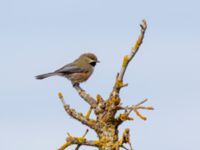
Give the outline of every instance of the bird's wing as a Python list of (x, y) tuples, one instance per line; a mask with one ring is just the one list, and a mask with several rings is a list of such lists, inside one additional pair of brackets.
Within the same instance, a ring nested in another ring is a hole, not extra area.
[(86, 70), (80, 67), (75, 66), (77, 65), (71, 64), (67, 64), (69, 65), (66, 65), (59, 69), (54, 72), (59, 73), (79, 73), (87, 71)]

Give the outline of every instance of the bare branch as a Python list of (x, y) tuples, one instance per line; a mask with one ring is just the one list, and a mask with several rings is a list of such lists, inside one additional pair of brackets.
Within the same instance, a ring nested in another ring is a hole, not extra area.
[(123, 84), (123, 78), (126, 70), (129, 63), (133, 58), (139, 49), (139, 48), (142, 43), (145, 33), (145, 32), (147, 28), (147, 24), (145, 20), (142, 20), (142, 22), (140, 26), (141, 27), (141, 31), (139, 36), (135, 44), (131, 49), (131, 51), (129, 55), (124, 56), (123, 63), (120, 71), (117, 75), (117, 76), (113, 90), (111, 95), (113, 95), (118, 94), (120, 90), (122, 87), (127, 86), (127, 84)]
[(123, 78), (127, 67), (129, 63), (135, 55), (137, 52), (139, 48), (142, 43), (144, 36), (147, 26), (147, 24), (145, 20), (142, 20), (142, 24), (140, 25), (141, 29), (141, 32), (134, 46), (135, 47), (132, 47), (130, 54), (125, 56), (124, 59), (123, 64), (121, 70), (119, 74), (118, 80), (123, 81)]
[[(88, 128), (82, 137), (82, 138), (86, 138), (85, 137), (89, 131)], [(81, 147), (81, 144), (77, 145), (78, 146), (74, 149), (77, 150)]]
[(82, 137), (75, 137), (71, 136), (68, 132), (68, 136), (66, 140), (66, 144), (65, 142), (58, 150), (63, 150), (70, 146), (75, 144), (76, 145), (78, 146), (74, 149), (77, 150), (81, 147), (79, 146), (82, 146), (83, 145), (96, 147), (100, 146), (97, 144), (100, 142), (96, 141), (90, 141), (85, 138), (86, 134), (87, 136), (88, 130), (88, 128)]
[(123, 133), (121, 140), (120, 139), (118, 143), (119, 145), (119, 146), (127, 150), (127, 148), (122, 144), (124, 144), (128, 143), (130, 147), (131, 150), (133, 150), (130, 140), (130, 132), (129, 128), (126, 128)]
[(90, 107), (90, 108), (85, 116), (87, 120), (88, 119), (89, 119), (90, 116), (92, 111), (92, 107)]
[(119, 115), (116, 119), (117, 125), (119, 125), (124, 122), (127, 121), (132, 121), (135, 119), (131, 117), (130, 118), (127, 112), (124, 113)]
[(93, 108), (96, 108), (97, 104), (96, 100), (88, 94), (81, 88), (79, 84), (75, 84), (74, 87), (80, 96), (81, 97)]
[(71, 107), (67, 104), (66, 103), (63, 96), (61, 92), (59, 93), (58, 94), (58, 95), (63, 105), (65, 110), (70, 116), (84, 124), (93, 129), (96, 129), (96, 121), (88, 118), (82, 115), (84, 114), (80, 113), (77, 113), (75, 109), (69, 108)]
[(91, 141), (84, 139), (86, 140), (80, 141), (83, 139), (79, 140), (81, 139), (77, 137), (73, 137), (70, 139), (59, 148), (57, 149), (59, 150), (63, 150), (70, 146), (75, 144), (78, 145), (82, 145), (96, 147), (100, 147), (98, 145), (98, 141), (92, 141), (91, 139)]
[(135, 112), (137, 116), (143, 120), (147, 120), (147, 118), (141, 114), (138, 110), (140, 109), (153, 110), (155, 109), (153, 107), (149, 107), (141, 106), (143, 103), (147, 102), (148, 99), (146, 99), (142, 101), (135, 105), (133, 105), (127, 109), (129, 109), (128, 116), (133, 110)]
[(57, 149), (60, 150), (64, 150), (69, 146), (73, 144), (71, 142), (67, 142), (65, 143), (59, 148)]
[(154, 108), (150, 106), (140, 106), (143, 104), (146, 102), (147, 102), (148, 99), (144, 99), (144, 100), (135, 105), (133, 105), (129, 107), (130, 106), (124, 107), (120, 106), (119, 105), (118, 110), (124, 110), (124, 113), (120, 114), (116, 119), (117, 124), (119, 125), (125, 121), (129, 120), (133, 120), (133, 118), (129, 117), (130, 114), (133, 110), (137, 116), (143, 120), (147, 120), (147, 118), (141, 114), (138, 110), (141, 109), (150, 110), (154, 110)]

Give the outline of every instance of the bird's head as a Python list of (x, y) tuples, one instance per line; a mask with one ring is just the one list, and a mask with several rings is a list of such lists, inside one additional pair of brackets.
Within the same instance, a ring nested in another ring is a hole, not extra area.
[(80, 58), (80, 59), (84, 59), (84, 60), (88, 62), (86, 63), (88, 63), (94, 67), (96, 64), (97, 63), (101, 62), (97, 59), (97, 58), (95, 54), (91, 53), (85, 53), (81, 55)]

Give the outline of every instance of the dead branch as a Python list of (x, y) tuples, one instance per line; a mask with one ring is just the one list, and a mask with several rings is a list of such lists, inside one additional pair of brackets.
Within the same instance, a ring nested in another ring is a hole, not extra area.
[(83, 114), (81, 113), (77, 113), (75, 109), (69, 108), (71, 107), (67, 104), (66, 103), (63, 96), (61, 92), (59, 93), (58, 94), (58, 95), (63, 105), (65, 110), (70, 116), (79, 121), (83, 124), (88, 126), (89, 127), (93, 129), (96, 129), (96, 121), (92, 119), (89, 119), (89, 116), (83, 116)]
[(86, 91), (82, 89), (79, 84), (75, 84), (77, 85), (74, 85), (74, 87), (82, 99), (83, 98), (92, 108), (96, 108), (97, 103), (95, 99), (85, 92)]
[(125, 148), (123, 149), (129, 150), (122, 144), (124, 144), (128, 143), (130, 147), (130, 150), (133, 150), (130, 140), (130, 130), (127, 128), (126, 128), (123, 133), (122, 137), (119, 141), (118, 143), (120, 147)]
[(146, 29), (147, 29), (147, 24), (145, 20), (142, 20), (142, 23), (140, 24), (141, 30), (140, 34), (135, 44), (131, 49), (131, 51), (129, 55), (124, 56), (123, 63), (120, 71), (117, 75), (117, 76), (113, 90), (111, 95), (119, 94), (120, 89), (125, 86), (127, 86), (127, 84), (123, 84), (123, 78), (129, 63), (133, 58), (138, 51), (141, 44), (142, 44)]
[[(88, 128), (82, 137), (82, 138), (86, 138), (85, 137), (89, 131)], [(74, 149), (77, 150), (81, 147), (81, 144), (77, 145), (78, 146)]]
[(141, 118), (143, 120), (147, 120), (147, 118), (141, 114), (138, 110), (141, 109), (150, 110), (154, 110), (154, 108), (150, 106), (146, 107), (144, 106), (140, 106), (144, 103), (147, 102), (148, 99), (146, 99), (142, 101), (135, 105), (133, 105), (130, 107), (128, 107), (129, 111), (128, 112), (128, 116), (133, 110), (135, 112), (137, 116)]
[(133, 110), (137, 116), (143, 120), (147, 120), (147, 118), (141, 114), (138, 110), (140, 109), (149, 110), (154, 110), (154, 108), (150, 106), (140, 106), (149, 100), (147, 99), (146, 99), (140, 102), (135, 105), (133, 105), (129, 107), (130, 106), (124, 107), (120, 106), (119, 108), (118, 106), (118, 110), (124, 110), (124, 113), (120, 114), (116, 119), (118, 124), (119, 125), (125, 121), (129, 120), (133, 120), (133, 118), (129, 117), (130, 114)]
[(72, 145), (76, 145), (78, 146), (74, 149), (77, 150), (81, 147), (79, 146), (83, 146), (81, 145), (89, 146), (98, 147), (98, 143), (100, 142), (96, 141), (90, 141), (85, 138), (85, 137), (88, 132), (88, 130), (86, 130), (85, 134), (81, 137), (77, 137), (71, 136), (68, 132), (68, 136), (66, 140), (66, 144), (65, 142), (60, 148), (57, 149), (59, 150), (63, 150)]

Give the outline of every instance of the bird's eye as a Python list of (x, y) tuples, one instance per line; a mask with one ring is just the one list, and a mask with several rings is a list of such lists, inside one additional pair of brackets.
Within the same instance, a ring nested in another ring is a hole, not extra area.
[(90, 66), (91, 65), (94, 67), (96, 64), (96, 62), (90, 62)]

